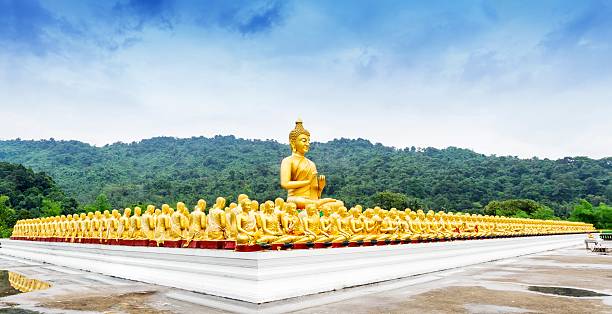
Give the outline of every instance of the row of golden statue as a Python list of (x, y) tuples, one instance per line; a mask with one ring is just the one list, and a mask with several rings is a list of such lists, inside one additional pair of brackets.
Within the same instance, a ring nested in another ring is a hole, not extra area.
[(140, 207), (126, 208), (122, 215), (118, 210), (93, 212), (62, 216), (21, 220), (16, 223), (13, 232), (13, 239), (43, 240), (58, 242), (96, 243), (177, 247), (232, 248), (243, 245), (267, 248), (295, 248), (395, 244), (413, 242), (556, 234), (587, 232), (593, 230), (593, 225), (577, 222), (525, 219), (435, 211), (384, 209), (377, 207), (364, 209), (359, 205), (348, 209), (338, 202), (323, 204), (318, 208), (313, 204), (306, 205), (305, 209), (298, 212), (297, 205), (280, 198), (260, 203), (241, 193), (236, 202), (226, 207), (226, 200), (220, 196), (208, 211), (205, 200), (200, 200), (191, 212), (183, 202), (177, 203), (176, 210), (167, 204), (162, 205), (160, 209), (150, 204), (143, 213)]
[(41, 281), (36, 279), (32, 279), (18, 273), (12, 272), (8, 272), (8, 280), (11, 287), (23, 293), (28, 292), (47, 289), (51, 287), (49, 283)]

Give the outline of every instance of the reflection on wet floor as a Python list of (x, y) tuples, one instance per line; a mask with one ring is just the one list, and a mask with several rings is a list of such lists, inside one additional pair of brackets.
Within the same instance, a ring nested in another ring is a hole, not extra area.
[(528, 290), (541, 293), (559, 295), (563, 296), (576, 297), (590, 297), (609, 296), (609, 295), (596, 292), (595, 291), (580, 289), (562, 287), (546, 286), (529, 286)]
[(52, 286), (49, 283), (27, 277), (18, 273), (2, 270), (0, 273), (0, 297), (2, 297), (16, 294), (21, 293), (47, 289)]
[(15, 308), (0, 308), (0, 314), (40, 314), (40, 312), (30, 310)]

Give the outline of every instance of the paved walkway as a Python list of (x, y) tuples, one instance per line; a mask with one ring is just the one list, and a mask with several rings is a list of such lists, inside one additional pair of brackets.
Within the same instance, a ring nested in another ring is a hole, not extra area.
[(546, 294), (529, 290), (529, 286), (557, 286), (583, 289), (612, 296), (612, 256), (603, 256), (587, 252), (581, 247), (575, 247), (493, 262), (387, 282), (383, 284), (370, 285), (258, 306), (250, 306), (237, 302), (186, 291), (147, 284), (46, 264), (42, 264), (0, 255), (0, 268), (52, 283), (53, 287), (47, 290), (14, 295), (0, 298), (0, 313), (32, 313), (30, 311), (48, 313), (81, 313), (85, 312), (108, 313), (224, 313), (213, 308), (200, 305), (222, 302), (240, 312), (286, 312), (295, 310), (299, 313), (530, 313), (612, 313), (612, 297), (571, 297)]

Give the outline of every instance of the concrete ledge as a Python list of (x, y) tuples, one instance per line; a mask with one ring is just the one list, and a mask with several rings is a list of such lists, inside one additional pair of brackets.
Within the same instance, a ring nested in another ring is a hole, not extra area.
[(138, 247), (3, 240), (0, 254), (12, 256), (134, 280), (188, 290), (257, 304), (411, 276), (421, 274), (577, 245), (584, 242), (584, 234), (509, 238), (380, 246), (309, 250), (250, 252), (179, 248)]

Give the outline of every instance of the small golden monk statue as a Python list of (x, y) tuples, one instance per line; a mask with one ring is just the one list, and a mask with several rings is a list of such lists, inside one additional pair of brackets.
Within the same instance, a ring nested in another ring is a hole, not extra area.
[(254, 207), (249, 199), (245, 199), (241, 202), (240, 206), (243, 210), (236, 218), (236, 231), (237, 229), (236, 242), (238, 244), (255, 244), (257, 240), (261, 235), (261, 231), (258, 230), (257, 225), (257, 221), (256, 214), (254, 210)]
[(151, 241), (155, 240), (155, 234), (156, 218), (154, 215), (155, 209), (155, 205), (148, 205), (146, 211), (142, 214), (141, 219), (141, 229), (144, 236), (147, 240)]
[(289, 133), (289, 141), (292, 151), (292, 155), (285, 158), (281, 161), (280, 178), (280, 186), (288, 191), (287, 202), (292, 202), (296, 204), (299, 209), (305, 209), (306, 205), (313, 204), (317, 207), (323, 204), (335, 202), (340, 202), (330, 198), (321, 199), (322, 192), (326, 184), (326, 177), (318, 174), (315, 163), (304, 156), (309, 151), (310, 143), (310, 133), (303, 126), (302, 120), (298, 119), (295, 128)]
[(227, 216), (224, 210), (226, 202), (225, 198), (219, 196), (216, 200), (215, 204), (210, 210), (207, 218), (206, 235), (209, 240), (219, 241), (220, 240), (224, 240), (226, 236), (226, 220)]
[(130, 224), (131, 208), (126, 208), (124, 209), (124, 213), (119, 219), (119, 224), (117, 229), (118, 237), (119, 238), (123, 240), (127, 240), (131, 239), (130, 228)]
[(186, 238), (186, 241), (183, 246), (188, 247), (192, 241), (199, 241), (204, 240), (206, 234), (205, 231), (207, 223), (207, 218), (205, 212), (207, 204), (205, 200), (200, 199), (194, 209), (189, 215), (189, 222), (188, 234)]
[[(142, 220), (141, 214), (142, 212), (141, 208), (137, 206), (138, 207), (134, 207), (134, 215), (130, 217), (130, 222), (129, 220), (130, 226), (130, 232), (132, 239), (136, 240), (137, 241), (147, 240), (147, 239), (143, 231)], [(142, 242), (138, 242), (142, 244), (144, 243)]]

